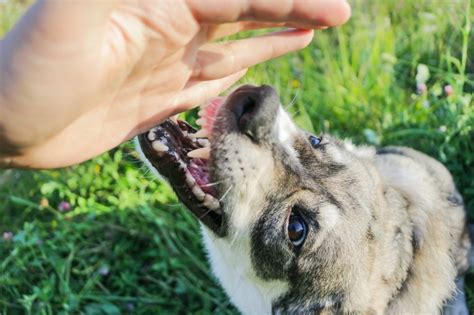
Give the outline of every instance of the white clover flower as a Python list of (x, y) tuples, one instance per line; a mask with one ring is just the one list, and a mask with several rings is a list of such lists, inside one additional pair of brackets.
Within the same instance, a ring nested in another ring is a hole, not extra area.
[(416, 83), (418, 84), (422, 84), (426, 83), (430, 76), (429, 67), (424, 64), (420, 64), (417, 66)]

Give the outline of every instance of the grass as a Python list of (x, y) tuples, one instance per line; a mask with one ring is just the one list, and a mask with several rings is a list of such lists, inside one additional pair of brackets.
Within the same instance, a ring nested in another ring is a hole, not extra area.
[[(210, 273), (200, 241), (198, 226), (194, 218), (180, 206), (169, 187), (152, 179), (139, 162), (131, 144), (126, 144), (89, 162), (63, 170), (43, 171), (3, 171), (0, 175), (0, 233), (12, 232), (0, 240), (0, 314), (66, 314), (73, 313), (96, 314), (182, 314), (235, 314), (235, 311)], [(245, 78), (246, 82), (272, 84), (279, 89), (284, 104), (293, 104), (290, 108), (299, 124), (306, 128), (352, 138), (355, 142), (379, 145), (407, 145), (423, 151), (439, 159), (450, 169), (465, 200), (470, 218), (474, 219), (474, 57), (473, 3), (469, 1), (354, 1), (352, 20), (343, 27), (317, 33), (314, 43), (305, 50), (253, 68)], [(0, 36), (10, 29), (26, 6), (20, 2), (11, 1), (0, 5)], [(474, 311), (474, 274), (469, 274), (467, 291), (470, 308)], [(429, 78), (422, 76), (423, 69), (429, 69)]]

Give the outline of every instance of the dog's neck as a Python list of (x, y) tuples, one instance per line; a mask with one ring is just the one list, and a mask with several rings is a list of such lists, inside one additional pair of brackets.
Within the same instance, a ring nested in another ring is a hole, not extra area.
[(272, 308), (272, 301), (286, 291), (287, 287), (286, 283), (279, 281), (263, 281), (257, 277), (252, 266), (250, 251), (250, 241), (242, 239), (230, 243), (217, 237), (203, 225), (201, 225), (204, 243), (207, 251), (209, 260), (214, 274), (219, 280), (234, 305), (238, 306), (239, 310), (244, 314), (271, 314)]

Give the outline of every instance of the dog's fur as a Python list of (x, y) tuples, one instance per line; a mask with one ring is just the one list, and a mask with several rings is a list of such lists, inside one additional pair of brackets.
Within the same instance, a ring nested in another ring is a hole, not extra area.
[[(412, 149), (401, 147), (388, 147), (377, 150), (368, 146), (360, 146), (325, 135), (320, 146), (313, 149), (308, 140), (309, 134), (297, 128), (281, 107), (276, 93), (269, 86), (258, 89), (258, 107), (253, 117), (255, 121), (249, 136), (238, 132), (230, 107), (238, 96), (230, 96), (218, 115), (214, 127), (211, 156), (213, 180), (223, 183), (220, 189), (225, 217), (226, 232), (222, 238), (203, 226), (203, 236), (213, 271), (235, 305), (245, 314), (438, 314), (449, 300), (456, 298), (456, 276), (462, 282), (462, 275), (468, 268), (469, 237), (467, 232), (462, 198), (458, 192), (448, 171), (437, 161)], [(303, 245), (297, 248), (288, 240), (286, 223), (289, 214), (296, 206), (308, 225), (308, 233)]]

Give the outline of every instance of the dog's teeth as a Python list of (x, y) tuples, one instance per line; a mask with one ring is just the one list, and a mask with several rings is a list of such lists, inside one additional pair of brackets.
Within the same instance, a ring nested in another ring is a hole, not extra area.
[(213, 197), (209, 194), (205, 194), (204, 201), (203, 200), (203, 205), (212, 210), (214, 210), (219, 209), (220, 205), (219, 206), (219, 201)]
[(190, 172), (188, 171), (186, 171), (185, 175), (186, 179), (186, 183), (187, 183), (189, 187), (193, 187), (194, 186), (196, 182), (194, 178)]
[(205, 110), (203, 109), (202, 109), (198, 111), (198, 116), (201, 117), (205, 114)]
[(206, 147), (202, 148), (196, 149), (187, 153), (187, 156), (193, 158), (209, 159), (210, 157), (210, 147)]
[(170, 117), (170, 118), (174, 123), (178, 123), (178, 118), (179, 114), (177, 114)]
[(201, 139), (203, 138), (197, 140), (200, 145), (204, 147), (210, 147), (210, 143), (209, 140), (205, 139)]
[(189, 135), (195, 138), (207, 138), (209, 134), (208, 133), (206, 130), (202, 129), (199, 130), (195, 133), (193, 134), (191, 134)]
[(206, 195), (201, 188), (197, 185), (195, 185), (192, 189), (193, 194), (198, 198), (198, 200), (202, 201), (204, 200)]
[(153, 149), (158, 152), (165, 152), (169, 150), (168, 146), (167, 146), (158, 140), (154, 141), (153, 140), (152, 145)]
[(200, 118), (196, 120), (196, 124), (200, 126), (204, 126), (205, 122), (206, 121), (202, 118)]
[(188, 136), (188, 132), (184, 130), (183, 132), (182, 130), (183, 136), (187, 137)]
[(149, 141), (153, 141), (157, 139), (156, 138), (155, 130), (153, 129), (149, 131), (148, 135), (148, 139)]

